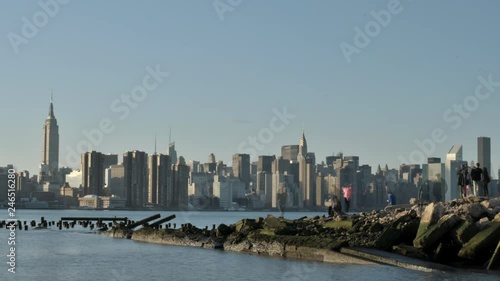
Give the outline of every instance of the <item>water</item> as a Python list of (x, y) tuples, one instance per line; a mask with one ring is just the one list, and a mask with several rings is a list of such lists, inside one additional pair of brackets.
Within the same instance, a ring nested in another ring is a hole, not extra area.
[[(88, 229), (78, 228), (60, 231), (54, 227), (52, 229), (21, 231), (16, 231), (17, 261), (16, 274), (7, 273), (7, 230), (0, 230), (1, 275), (0, 280), (107, 280), (111, 281), (154, 280), (287, 280), (295, 281), (324, 280), (425, 280), (429, 281), (462, 280), (500, 280), (500, 275), (491, 275), (475, 273), (454, 274), (442, 273), (425, 273), (382, 265), (361, 266), (357, 265), (340, 265), (328, 263), (310, 262), (227, 252), (205, 249), (140, 243), (129, 240), (116, 239), (90, 233)], [(136, 221), (156, 213), (149, 212), (71, 210), (67, 211), (43, 210), (18, 210), (16, 218), (29, 221), (33, 219), (39, 220), (42, 215), (47, 221), (57, 220), (63, 216), (125, 216)], [(177, 218), (173, 221), (178, 225), (189, 222), (199, 227), (222, 223), (231, 224), (242, 218), (266, 217), (267, 213), (249, 212), (176, 212)], [(292, 218), (315, 215), (318, 213), (287, 213), (285, 217)], [(172, 212), (162, 212), (163, 218)]]

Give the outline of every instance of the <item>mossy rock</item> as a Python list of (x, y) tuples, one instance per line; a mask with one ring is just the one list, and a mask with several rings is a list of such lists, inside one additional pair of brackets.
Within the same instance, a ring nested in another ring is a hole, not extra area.
[(487, 261), (491, 256), (494, 252), (495, 248), (500, 240), (500, 222), (492, 222), (481, 231), (474, 236), (470, 241), (463, 246), (458, 255), (460, 257), (470, 260), (476, 261), (480, 263)]

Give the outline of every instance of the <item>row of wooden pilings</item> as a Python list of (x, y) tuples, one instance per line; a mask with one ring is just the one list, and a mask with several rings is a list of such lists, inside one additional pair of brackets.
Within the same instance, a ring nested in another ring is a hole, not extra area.
[[(60, 230), (67, 229), (73, 229), (76, 225), (92, 230), (96, 229), (102, 231), (108, 230), (114, 227), (116, 222), (122, 222), (115, 225), (118, 225), (132, 229), (141, 226), (146, 226), (158, 229), (177, 229), (177, 223), (166, 223), (176, 217), (172, 215), (149, 224), (149, 222), (160, 217), (160, 214), (155, 215), (139, 221), (130, 220), (126, 217), (122, 218), (117, 218), (115, 217), (111, 218), (99, 217), (95, 218), (77, 217), (63, 217), (58, 221), (48, 221), (43, 217), (41, 217), (40, 221), (32, 220), (30, 222), (18, 220), (4, 220), (0, 221), (0, 229), (10, 229), (11, 225), (14, 225), (20, 230), (28, 231), (29, 228), (34, 229), (45, 229), (54, 226)], [(181, 224), (181, 228), (190, 228), (192, 224), (186, 223), (188, 224)], [(217, 228), (216, 227), (215, 223), (212, 228), (213, 229)], [(205, 226), (205, 230), (209, 229)], [(106, 221), (111, 221), (107, 223)]]

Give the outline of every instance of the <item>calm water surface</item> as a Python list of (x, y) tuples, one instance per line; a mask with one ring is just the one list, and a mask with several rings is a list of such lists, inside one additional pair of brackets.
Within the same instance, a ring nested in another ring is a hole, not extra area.
[[(17, 263), (16, 274), (7, 273), (7, 259), (8, 247), (7, 242), (8, 230), (0, 230), (0, 235), (1, 269), (0, 280), (108, 280), (112, 281), (143, 280), (284, 280), (298, 281), (321, 280), (426, 280), (431, 281), (460, 280), (500, 280), (500, 275), (491, 275), (475, 273), (425, 273), (382, 265), (367, 266), (347, 265), (291, 260), (234, 253), (213, 250), (141, 243), (128, 240), (116, 239), (90, 233), (88, 229), (78, 228), (60, 231), (54, 227), (52, 229), (21, 231), (16, 231), (17, 251)], [(47, 221), (57, 220), (63, 216), (125, 216), (133, 220), (138, 220), (154, 214), (155, 212), (104, 211), (79, 210), (17, 210), (17, 218), (23, 220), (39, 220), (42, 215)], [(209, 226), (222, 223), (231, 224), (242, 218), (266, 217), (267, 213), (251, 212), (176, 212), (177, 218), (173, 221), (178, 225), (189, 222), (199, 227)], [(317, 213), (287, 213), (284, 217), (295, 218), (305, 216), (324, 215)], [(162, 212), (162, 217), (172, 214), (172, 212)]]

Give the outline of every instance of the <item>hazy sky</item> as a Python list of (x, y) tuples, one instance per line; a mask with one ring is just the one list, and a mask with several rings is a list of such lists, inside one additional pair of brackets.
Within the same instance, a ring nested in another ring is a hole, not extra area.
[[(318, 163), (334, 152), (360, 156), (361, 163), (396, 167), (404, 161), (421, 160), (418, 155), (444, 157), (453, 144), (463, 144), (465, 160), (477, 160), (477, 136), (491, 136), (493, 171), (500, 169), (500, 132), (498, 128), (500, 95), (500, 40), (498, 36), (500, 1), (387, 1), (301, 1), (227, 0), (213, 1), (60, 1), (65, 3), (42, 8), (38, 1), (0, 1), (0, 82), (2, 133), (0, 140), (0, 166), (13, 163), (16, 168), (36, 172), (41, 159), (42, 127), (49, 110), (50, 88), (54, 89), (55, 114), (60, 125), (60, 165), (78, 167), (67, 152), (90, 140), (81, 131), (98, 129), (103, 119), (107, 132), (91, 148), (106, 153), (119, 153), (134, 149), (153, 152), (156, 131), (159, 151), (166, 152), (170, 126), (179, 156), (206, 162), (210, 153), (227, 163), (233, 153), (255, 151), (259, 154), (279, 154), (283, 144), (297, 144), (304, 127), (310, 151), (315, 152)], [(431, 138), (436, 127), (440, 130), (424, 149), (419, 149), (415, 141)], [(138, 98), (127, 103), (121, 97), (133, 93)], [(290, 118), (277, 117), (285, 109)], [(160, 73), (155, 78), (150, 75), (157, 67)], [(248, 137), (257, 139), (257, 144), (249, 144)], [(453, 105), (465, 104), (461, 112)], [(140, 96), (145, 84), (147, 95)]]

